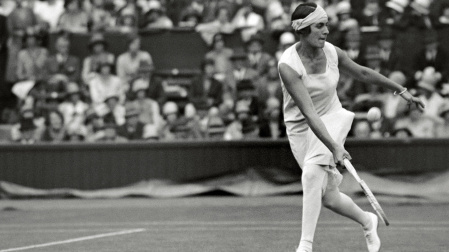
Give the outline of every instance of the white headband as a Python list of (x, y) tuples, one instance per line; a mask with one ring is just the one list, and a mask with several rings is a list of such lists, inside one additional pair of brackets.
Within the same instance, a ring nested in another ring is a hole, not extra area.
[(315, 23), (327, 23), (328, 21), (328, 17), (326, 13), (322, 7), (318, 5), (316, 9), (311, 13), (304, 18), (302, 19), (297, 19), (292, 21), (292, 26), (295, 31), (297, 31)]

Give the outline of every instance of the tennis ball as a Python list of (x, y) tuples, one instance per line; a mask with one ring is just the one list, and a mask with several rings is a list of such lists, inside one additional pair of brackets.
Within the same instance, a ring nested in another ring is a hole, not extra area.
[(372, 107), (371, 110), (370, 108), (367, 114), (367, 119), (372, 122), (377, 121), (381, 118), (381, 113), (380, 109), (376, 107)]

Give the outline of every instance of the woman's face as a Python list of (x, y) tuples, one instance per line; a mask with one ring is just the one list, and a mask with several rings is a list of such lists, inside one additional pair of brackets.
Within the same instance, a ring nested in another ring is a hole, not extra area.
[(222, 49), (224, 46), (224, 41), (220, 39), (218, 40), (216, 40), (214, 44), (214, 48), (217, 49)]
[(51, 128), (55, 129), (59, 129), (62, 128), (63, 124), (62, 126), (62, 121), (59, 115), (55, 113), (51, 113), (49, 117), (50, 123)]
[(103, 65), (100, 70), (100, 73), (103, 75), (109, 75), (111, 72), (111, 67), (108, 65)]
[(33, 47), (37, 45), (37, 42), (36, 37), (32, 36), (31, 36), (26, 39), (26, 43), (27, 47)]
[(323, 48), (325, 44), (326, 39), (329, 32), (327, 25), (327, 23), (315, 23), (317, 24), (313, 24), (309, 27), (311, 28), (311, 33), (305, 36), (305, 40), (313, 47)]
[(100, 43), (99, 43), (93, 46), (93, 51), (96, 55), (97, 54), (104, 52), (104, 45)]

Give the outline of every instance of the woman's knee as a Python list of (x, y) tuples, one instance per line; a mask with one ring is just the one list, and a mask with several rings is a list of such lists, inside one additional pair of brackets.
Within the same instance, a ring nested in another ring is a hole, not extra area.
[(303, 185), (319, 185), (320, 188), (322, 186), (321, 185), (324, 181), (326, 174), (326, 173), (322, 167), (318, 165), (306, 165), (302, 171), (302, 177), (301, 177)]
[(331, 209), (332, 209), (338, 204), (339, 198), (339, 192), (337, 191), (331, 190), (327, 190), (324, 194), (322, 201), (324, 207)]

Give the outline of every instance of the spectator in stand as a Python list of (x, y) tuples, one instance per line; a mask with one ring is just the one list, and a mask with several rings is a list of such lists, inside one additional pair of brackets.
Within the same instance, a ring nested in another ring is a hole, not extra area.
[(165, 103), (167, 98), (163, 87), (162, 82), (159, 78), (155, 78), (153, 74), (154, 66), (147, 61), (141, 61), (139, 65), (137, 78), (131, 82), (131, 90), (136, 86), (141, 86), (143, 85), (147, 87), (146, 94), (149, 98), (156, 101), (159, 105)]
[[(403, 101), (402, 97), (401, 97), (397, 95), (396, 96), (390, 92), (385, 92), (383, 99), (382, 98), (383, 104), (383, 115), (387, 118), (391, 120), (395, 119), (398, 115), (402, 115), (407, 109), (407, 105), (405, 101)], [(404, 73), (403, 73), (399, 71), (392, 71), (388, 76), (388, 78), (397, 83), (403, 86), (405, 86), (407, 79)]]
[(448, 53), (444, 51), (444, 50), (439, 44), (437, 34), (435, 31), (429, 31), (424, 38), (425, 48), (418, 54), (417, 54), (415, 59), (413, 59), (414, 63), (414, 67), (413, 68), (414, 72), (419, 71), (423, 71), (427, 67), (432, 67), (438, 72), (442, 73), (443, 77), (447, 77), (449, 72), (449, 68)]
[(66, 78), (56, 75), (55, 75), (46, 81), (37, 81), (33, 87), (30, 91), (28, 96), (26, 99), (30, 99), (34, 105), (35, 117), (42, 117), (48, 112), (46, 111), (57, 109), (59, 102), (63, 100), (65, 96), (66, 86), (68, 82)]
[(124, 84), (120, 78), (112, 74), (113, 64), (108, 62), (104, 62), (98, 65), (97, 73), (88, 83), (89, 90), (90, 94), (90, 98), (92, 102), (92, 105), (96, 111), (100, 116), (104, 116), (108, 111), (107, 107), (105, 105), (104, 101), (109, 97), (118, 97), (119, 102), (122, 103), (124, 102), (125, 98)]
[(245, 79), (240, 81), (237, 84), (237, 90), (236, 103), (243, 103), (247, 104), (250, 110), (249, 113), (252, 117), (254, 121), (257, 121), (259, 117), (259, 112), (262, 112), (259, 108), (259, 100), (257, 96), (257, 93), (255, 83), (254, 84), (251, 80)]
[(143, 29), (169, 29), (173, 28), (173, 22), (168, 17), (165, 12), (165, 11), (161, 5), (160, 2), (157, 2), (153, 1), (154, 4), (152, 4), (147, 12), (145, 13), (144, 18), (143, 25)]
[(104, 117), (107, 118), (113, 119), (114, 123), (118, 126), (122, 126), (125, 122), (125, 116), (126, 110), (124, 106), (120, 103), (120, 97), (114, 94), (111, 94), (105, 97), (104, 103), (106, 106), (106, 110)]
[(371, 128), (369, 122), (366, 120), (358, 120), (354, 122), (353, 131), (353, 137), (358, 138), (362, 138), (366, 139), (371, 137)]
[(259, 123), (259, 137), (266, 138), (277, 139), (282, 138), (286, 136), (286, 131), (284, 127), (280, 124), (281, 118), (281, 107), (280, 100), (274, 97), (271, 97), (266, 100), (266, 105), (264, 106), (264, 110), (263, 115)]
[(286, 13), (282, 4), (280, 0), (276, 0), (274, 1), (270, 1), (265, 11), (265, 20), (267, 25), (267, 29), (274, 35), (278, 35), (287, 30), (290, 28), (290, 13)]
[(20, 138), (16, 139), (16, 141), (15, 142), (26, 145), (29, 144), (34, 144), (40, 140), (36, 138), (36, 134), (35, 134), (37, 126), (35, 124), (32, 118), (22, 118), (20, 121), (20, 125), (19, 129), (20, 133)]
[(48, 26), (50, 32), (56, 31), (57, 29), (58, 21), (61, 15), (63, 14), (64, 10), (64, 1), (62, 0), (48, 0), (44, 1), (34, 1), (34, 6), (33, 10), (36, 16), (43, 22)]
[(149, 83), (144, 81), (134, 81), (132, 88), (132, 101), (128, 102), (127, 106), (134, 106), (138, 110), (139, 114), (139, 121), (147, 125), (151, 125), (157, 129), (161, 128), (162, 122), (162, 117), (161, 117), (159, 104), (154, 100), (146, 96), (149, 88)]
[(88, 13), (83, 10), (83, 4), (81, 0), (64, 0), (64, 7), (65, 11), (61, 15), (58, 21), (58, 25), (57, 25), (59, 29), (73, 33), (84, 33), (88, 32), (88, 28), (89, 18)]
[(137, 31), (137, 30), (140, 26), (143, 20), (143, 11), (141, 7), (137, 4), (137, 0), (127, 0), (125, 5), (120, 8), (117, 12), (116, 29), (117, 29), (121, 32), (129, 33), (129, 32), (133, 33)]
[(89, 83), (90, 79), (96, 75), (99, 69), (99, 65), (105, 62), (114, 63), (115, 61), (115, 56), (111, 53), (106, 51), (108, 45), (102, 33), (94, 33), (91, 38), (88, 47), (89, 47), (90, 55), (85, 58), (83, 62), (82, 73), (82, 79), (85, 84)]
[(70, 81), (74, 82), (78, 82), (80, 79), (80, 61), (78, 57), (69, 54), (70, 46), (70, 40), (66, 35), (62, 35), (57, 37), (55, 44), (56, 53), (48, 58), (46, 64), (49, 77), (58, 74), (63, 75)]
[(200, 107), (204, 106), (208, 109), (212, 107), (218, 107), (222, 103), (223, 89), (223, 83), (215, 78), (216, 71), (215, 70), (215, 62), (211, 59), (205, 59), (201, 66), (202, 74), (194, 79), (190, 85), (189, 96), (189, 101), (196, 107)]
[(386, 2), (385, 7), (382, 11), (380, 15), (380, 26), (382, 29), (386, 28), (399, 29), (406, 28), (407, 25), (404, 18), (405, 18), (404, 14), (409, 4), (409, 0), (391, 0)]
[(398, 119), (395, 124), (395, 130), (406, 128), (412, 133), (413, 137), (424, 138), (431, 138), (435, 137), (435, 124), (434, 120), (427, 117), (415, 106), (411, 106), (409, 111), (406, 112), (405, 117)]
[(443, 122), (441, 124), (437, 125), (436, 132), (436, 137), (441, 138), (449, 138), (449, 100), (446, 100), (445, 104), (441, 106), (441, 107), (439, 111), (439, 115), (443, 120)]
[(161, 138), (164, 140), (175, 140), (176, 138), (175, 134), (172, 131), (178, 120), (179, 114), (178, 115), (179, 112), (178, 107), (176, 103), (172, 101), (168, 101), (163, 105), (162, 112), (165, 121), (163, 127), (161, 131)]
[(202, 17), (201, 12), (191, 8), (187, 8), (185, 12), (181, 13), (180, 22), (179, 20), (178, 27), (179, 27), (195, 29), (195, 28), (198, 24), (202, 23)]
[(104, 138), (105, 134), (104, 129), (104, 123), (103, 118), (98, 115), (93, 108), (90, 108), (86, 111), (85, 116), (85, 120), (84, 124), (86, 128), (86, 134), (85, 141), (90, 142), (95, 142), (100, 141), (100, 139)]
[(415, 77), (417, 81), (418, 93), (418, 97), (426, 104), (426, 108), (423, 114), (435, 120), (440, 120), (438, 113), (439, 108), (443, 105), (445, 101), (443, 97), (437, 92), (436, 85), (438, 84), (442, 77), (440, 73), (435, 71), (434, 67), (427, 67), (422, 71), (416, 72)]
[(226, 131), (224, 135), (224, 139), (227, 140), (253, 139), (258, 138), (259, 132), (258, 126), (251, 115), (249, 104), (245, 101), (237, 101), (235, 109), (236, 116), (236, 120), (227, 126)]
[(130, 141), (141, 140), (143, 139), (143, 135), (145, 124), (140, 121), (139, 118), (140, 114), (138, 109), (132, 104), (128, 104), (126, 107), (125, 118), (125, 123), (117, 128), (117, 134), (120, 136), (125, 138)]
[(16, 6), (8, 16), (7, 18), (9, 34), (10, 38), (8, 44), (8, 55), (6, 75), (6, 80), (11, 83), (17, 82), (18, 79), (17, 75), (18, 55), (20, 50), (24, 47), (25, 42), (24, 38), (28, 30), (35, 29), (37, 30), (38, 26), (38, 20), (34, 13), (32, 9), (28, 6), (26, 1), (16, 0)]
[(127, 52), (122, 53), (117, 60), (116, 73), (122, 80), (125, 84), (125, 91), (128, 91), (130, 83), (136, 78), (138, 77), (138, 73), (139, 67), (142, 61), (146, 61), (152, 67), (152, 71), (154, 68), (153, 61), (151, 56), (148, 52), (140, 50), (141, 46), (141, 40), (139, 36), (135, 35), (131, 35), (128, 39), (127, 44), (128, 48)]
[(98, 32), (103, 32), (111, 29), (111, 27), (113, 24), (113, 17), (110, 12), (105, 9), (105, 1), (107, 0), (91, 0), (92, 5), (90, 11), (88, 12), (89, 16), (89, 31)]
[(224, 92), (229, 93), (235, 98), (236, 92), (236, 86), (238, 81), (245, 80), (250, 80), (256, 84), (259, 77), (257, 71), (249, 67), (249, 62), (247, 53), (242, 50), (235, 50), (231, 58), (233, 65), (233, 69), (231, 74), (227, 78), (225, 82), (226, 84)]
[(129, 141), (125, 138), (117, 134), (117, 125), (112, 121), (108, 121), (104, 123), (104, 137), (98, 140), (98, 142), (113, 143), (125, 143)]
[(358, 29), (359, 25), (357, 20), (351, 17), (351, 11), (352, 13), (351, 4), (347, 1), (342, 1), (338, 3), (336, 7), (336, 11), (338, 19), (338, 31), (343, 33), (353, 29)]
[(274, 58), (269, 54), (263, 51), (263, 47), (264, 41), (262, 37), (258, 34), (254, 34), (246, 43), (246, 49), (248, 54), (249, 64), (252, 69), (256, 70), (259, 77), (266, 75), (269, 65), (268, 67), (268, 62)]
[(432, 1), (428, 0), (414, 0), (410, 3), (411, 11), (412, 9), (410, 24), (415, 25), (420, 28), (427, 29), (432, 29), (432, 22), (431, 22), (429, 14), (430, 14), (429, 8)]
[(216, 18), (209, 22), (198, 24), (195, 28), (196, 31), (200, 33), (205, 42), (210, 46), (213, 42), (214, 35), (219, 33), (226, 34), (230, 34), (234, 32), (235, 28), (231, 21), (231, 15), (227, 7), (222, 6), (217, 9)]
[(399, 128), (395, 130), (394, 129), (393, 135), (394, 137), (399, 138), (408, 138), (413, 137), (413, 135), (411, 131), (407, 128)]
[(379, 0), (365, 0), (365, 6), (359, 18), (360, 24), (360, 26), (364, 27), (365, 26), (379, 26), (379, 17), (381, 9), (380, 8), (379, 4)]
[(67, 135), (67, 130), (65, 126), (64, 125), (64, 119), (62, 113), (57, 110), (52, 110), (47, 113), (45, 117), (45, 129), (42, 136), (41, 141), (46, 142), (58, 143), (62, 142), (66, 139)]
[(269, 98), (273, 97), (280, 101), (282, 100), (282, 93), (281, 84), (278, 72), (277, 62), (275, 59), (271, 59), (268, 63), (268, 70), (267, 74), (259, 80), (256, 87), (257, 91), (257, 96), (260, 103), (259, 107), (260, 107), (262, 111), (265, 109), (265, 104)]
[(264, 30), (265, 26), (263, 17), (253, 11), (253, 9), (249, 0), (246, 0), (241, 7), (237, 12), (233, 18), (232, 22), (235, 28), (240, 30), (241, 36), (243, 41), (246, 42), (251, 38), (251, 36), (256, 34)]
[(277, 61), (279, 60), (283, 52), (289, 47), (296, 43), (295, 35), (293, 33), (289, 32), (285, 32), (283, 33), (282, 33), (279, 39), (278, 49), (277, 50), (275, 54), (275, 57)]
[(26, 47), (19, 52), (18, 57), (17, 66), (17, 70), (16, 75), (18, 80), (32, 80), (36, 81), (39, 80), (43, 80), (46, 76), (46, 72), (47, 68), (46, 64), (48, 57), (48, 50), (40, 45), (40, 37), (36, 31), (32, 28), (27, 30), (27, 31), (24, 37)]
[(81, 100), (81, 92), (79, 87), (77, 83), (72, 82), (67, 85), (66, 92), (66, 100), (59, 105), (58, 110), (62, 113), (64, 120), (66, 128), (73, 133), (77, 133), (77, 129), (82, 128), (85, 121), (85, 115), (88, 108), (88, 105)]
[[(30, 143), (34, 143), (40, 140), (41, 136), (44, 126), (44, 121), (39, 118), (36, 118), (33, 107), (31, 103), (24, 103), (20, 108), (19, 122), (13, 125), (11, 129), (11, 141), (16, 142)], [(23, 123), (25, 128), (21, 129)], [(25, 130), (26, 132), (22, 131)], [(27, 131), (33, 131), (32, 132)]]
[(387, 76), (393, 71), (399, 69), (398, 62), (400, 51), (397, 47), (393, 49), (394, 43), (394, 38), (392, 33), (392, 29), (386, 27), (380, 31), (378, 37), (377, 42), (378, 48), (379, 46), (380, 66), (381, 70), (380, 71), (383, 75)]
[(232, 66), (231, 57), (233, 53), (233, 50), (225, 46), (225, 42), (222, 34), (219, 33), (214, 35), (212, 42), (211, 50), (205, 54), (205, 59), (214, 61), (216, 74), (223, 78), (232, 71)]

